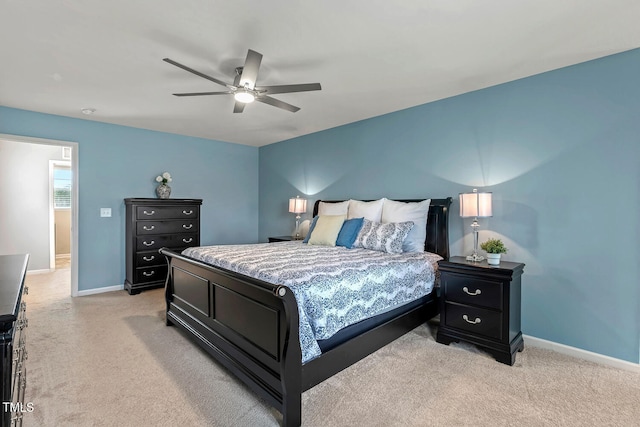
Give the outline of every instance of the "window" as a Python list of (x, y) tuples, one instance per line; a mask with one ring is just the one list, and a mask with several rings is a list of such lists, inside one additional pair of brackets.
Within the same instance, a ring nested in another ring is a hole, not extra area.
[(54, 208), (71, 208), (71, 197), (72, 179), (71, 170), (68, 168), (64, 168), (54, 167)]

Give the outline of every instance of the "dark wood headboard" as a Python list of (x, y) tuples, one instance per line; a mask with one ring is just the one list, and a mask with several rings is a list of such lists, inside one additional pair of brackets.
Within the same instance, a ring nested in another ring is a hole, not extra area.
[[(449, 209), (452, 202), (452, 197), (441, 199), (431, 199), (428, 215), (425, 248), (427, 252), (435, 253), (441, 256), (447, 261), (449, 258), (449, 235), (448, 231)], [(336, 203), (344, 201), (342, 200), (317, 200), (314, 205), (313, 212), (314, 218), (318, 212), (319, 202)], [(399, 199), (395, 201), (406, 202), (419, 202), (426, 199)]]

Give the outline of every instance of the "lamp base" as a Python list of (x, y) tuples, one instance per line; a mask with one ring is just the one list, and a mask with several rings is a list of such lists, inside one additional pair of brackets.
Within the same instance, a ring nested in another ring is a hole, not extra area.
[(484, 256), (479, 255), (476, 253), (473, 254), (466, 257), (467, 262), (468, 261), (477, 262), (483, 261), (485, 259)]

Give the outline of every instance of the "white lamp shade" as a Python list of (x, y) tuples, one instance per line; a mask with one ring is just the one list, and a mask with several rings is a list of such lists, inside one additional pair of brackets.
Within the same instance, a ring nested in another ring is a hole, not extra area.
[(297, 197), (295, 198), (291, 198), (289, 201), (289, 212), (292, 213), (300, 214), (301, 213), (305, 213), (307, 209), (307, 201), (308, 200)]
[(462, 193), (459, 195), (460, 203), (460, 217), (492, 217), (492, 193), (488, 192), (482, 193), (474, 192), (472, 193)]

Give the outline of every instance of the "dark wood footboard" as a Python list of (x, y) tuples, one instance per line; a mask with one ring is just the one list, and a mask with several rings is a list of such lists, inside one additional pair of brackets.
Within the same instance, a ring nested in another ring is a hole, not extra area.
[(298, 334), (298, 310), (294, 295), (288, 288), (271, 284), (219, 268), (213, 267), (163, 248), (159, 251), (166, 256), (169, 264), (169, 271), (165, 288), (167, 308), (166, 320), (168, 325), (178, 326), (210, 354), (262, 397), (282, 412), (285, 426), (296, 426), (301, 424), (301, 352)]

